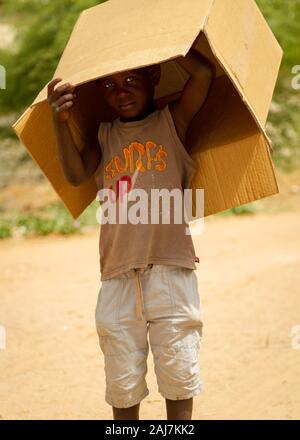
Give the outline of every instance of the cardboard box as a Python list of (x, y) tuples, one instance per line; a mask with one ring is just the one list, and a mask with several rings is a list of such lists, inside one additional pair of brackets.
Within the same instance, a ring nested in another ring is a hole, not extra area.
[[(156, 106), (160, 108), (179, 97), (188, 78), (188, 74), (176, 63), (175, 58), (186, 55), (191, 47), (208, 57), (217, 66), (217, 75), (206, 103), (193, 120), (187, 136), (188, 149), (200, 166), (193, 180), (193, 188), (204, 188), (204, 216), (209, 215), (274, 194), (279, 193), (271, 156), (271, 141), (266, 134), (265, 125), (283, 53), (279, 45), (254, 0), (144, 0), (111, 0), (85, 10), (79, 16), (53, 77), (60, 77), (74, 85), (82, 111), (73, 111), (70, 127), (79, 149), (84, 147), (81, 138), (82, 130), (102, 121), (111, 121), (118, 116), (111, 113), (105, 108), (94, 80), (114, 73), (157, 63), (161, 63), (162, 72), (160, 84), (156, 88), (155, 96)], [(96, 197), (97, 188), (94, 176), (78, 187), (74, 187), (65, 180), (56, 155), (55, 138), (50, 108), (47, 102), (47, 83), (31, 105), (12, 126), (32, 157), (39, 166), (73, 217), (77, 218)]]

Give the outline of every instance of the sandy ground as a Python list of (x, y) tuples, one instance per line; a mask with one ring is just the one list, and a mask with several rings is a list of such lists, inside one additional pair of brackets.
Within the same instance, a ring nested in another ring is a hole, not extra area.
[[(292, 338), (292, 328), (300, 324), (300, 209), (286, 212), (261, 213), (244, 217), (210, 218), (206, 220), (204, 234), (194, 238), (196, 251), (201, 260), (197, 272), (204, 313), (204, 333), (200, 351), (200, 364), (205, 391), (194, 399), (194, 419), (300, 419), (300, 332)], [(6, 349), (0, 350), (0, 419), (112, 419), (111, 407), (104, 401), (105, 382), (103, 361), (94, 324), (94, 311), (100, 284), (98, 268), (98, 230), (94, 229), (83, 236), (31, 238), (14, 238), (2, 241), (0, 247), (1, 269), (1, 293), (0, 324), (6, 331)], [(165, 419), (165, 404), (157, 389), (151, 350), (149, 354), (147, 379), (150, 395), (141, 403), (141, 419)]]

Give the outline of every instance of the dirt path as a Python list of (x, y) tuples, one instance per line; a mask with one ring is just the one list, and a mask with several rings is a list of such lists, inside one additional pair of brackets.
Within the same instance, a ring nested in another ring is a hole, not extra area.
[[(205, 391), (194, 399), (194, 419), (282, 419), (297, 419), (300, 415), (300, 349), (292, 348), (291, 329), (300, 323), (300, 211), (269, 215), (262, 214), (244, 217), (215, 218), (206, 221), (204, 235), (195, 238), (196, 252), (202, 258), (197, 272), (204, 311), (204, 336), (200, 352), (200, 361)], [(0, 350), (0, 418), (8, 419), (112, 419), (111, 408), (104, 402), (104, 383), (103, 360), (94, 326), (94, 310), (100, 284), (98, 269), (98, 231), (94, 230), (86, 235), (66, 238), (54, 237), (31, 239), (16, 238), (3, 241), (0, 247), (1, 269), (1, 292), (0, 325), (6, 329), (6, 350)], [(150, 394), (141, 404), (141, 419), (165, 419), (164, 402), (157, 390), (151, 352), (149, 353), (147, 378)]]

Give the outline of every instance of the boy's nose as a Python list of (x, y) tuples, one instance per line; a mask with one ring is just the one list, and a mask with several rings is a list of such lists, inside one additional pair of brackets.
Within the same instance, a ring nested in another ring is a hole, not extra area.
[(118, 103), (122, 105), (122, 103), (129, 101), (131, 98), (130, 92), (124, 89), (120, 90), (117, 90), (116, 94), (117, 100)]
[(124, 94), (128, 94), (129, 90), (125, 87), (127, 86), (118, 86), (117, 85), (116, 90), (117, 95)]
[(117, 91), (117, 96), (129, 95), (128, 94), (129, 92), (125, 89), (120, 89), (118, 90)]

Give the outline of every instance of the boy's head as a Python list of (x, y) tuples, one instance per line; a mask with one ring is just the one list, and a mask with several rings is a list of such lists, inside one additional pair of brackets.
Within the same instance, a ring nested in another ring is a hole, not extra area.
[[(117, 73), (116, 74), (101, 78), (96, 81), (100, 86), (103, 97), (108, 105), (123, 118), (133, 118), (139, 115), (152, 106), (153, 106), (153, 102), (155, 87), (160, 82), (161, 69), (159, 64)], [(126, 104), (131, 104), (127, 106)]]

